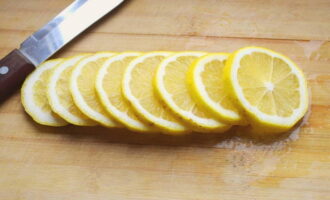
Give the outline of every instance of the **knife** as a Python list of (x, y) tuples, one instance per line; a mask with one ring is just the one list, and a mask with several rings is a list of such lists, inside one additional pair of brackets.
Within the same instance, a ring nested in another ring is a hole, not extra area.
[(15, 49), (2, 59), (0, 61), (0, 101), (4, 100), (20, 86), (28, 74), (32, 72), (35, 68), (83, 31), (99, 19), (123, 2), (125, 0), (76, 0), (44, 26), (29, 37), (21, 44), (19, 49)]

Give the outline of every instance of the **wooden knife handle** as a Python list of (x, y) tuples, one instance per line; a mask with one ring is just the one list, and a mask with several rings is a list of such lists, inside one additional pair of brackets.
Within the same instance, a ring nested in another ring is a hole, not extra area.
[(4, 101), (6, 99), (15, 91), (19, 88), (29, 73), (31, 73), (35, 68), (35, 66), (22, 54), (21, 54), (19, 50), (15, 49), (0, 61), (0, 102)]

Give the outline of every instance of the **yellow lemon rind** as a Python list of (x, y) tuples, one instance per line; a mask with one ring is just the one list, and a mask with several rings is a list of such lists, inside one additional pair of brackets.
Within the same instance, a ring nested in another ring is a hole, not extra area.
[[(56, 93), (56, 86), (61, 74), (68, 66), (64, 65), (67, 62), (74, 62), (69, 64), (74, 64), (80, 60), (81, 59), (91, 54), (80, 54), (78, 55), (67, 58), (56, 66), (55, 65), (54, 69), (51, 74), (49, 80), (47, 87), (47, 95), (49, 103), (53, 111), (59, 115), (61, 117), (70, 123), (79, 126), (94, 126), (98, 124), (94, 121), (86, 117), (86, 119), (81, 118), (74, 115), (67, 110), (62, 106), (60, 102), (59, 97)], [(67, 64), (70, 66), (72, 65)]]
[(205, 52), (189, 51), (184, 52), (179, 52), (172, 55), (163, 60), (158, 67), (156, 74), (154, 83), (157, 93), (171, 110), (179, 117), (191, 124), (194, 128), (194, 130), (201, 132), (205, 132), (213, 130), (213, 131), (220, 132), (228, 130), (230, 126), (213, 119), (209, 119), (201, 118), (197, 116), (193, 115), (189, 112), (181, 109), (172, 99), (171, 95), (165, 88), (163, 82), (163, 78), (165, 74), (166, 65), (171, 62), (176, 60), (179, 56), (202, 56), (207, 54)]
[(52, 126), (57, 127), (68, 125), (69, 124), (65, 120), (58, 116), (57, 118), (45, 112), (35, 104), (33, 97), (33, 89), (34, 83), (36, 83), (43, 72), (47, 70), (52, 70), (56, 65), (62, 61), (64, 60), (60, 58), (59, 59), (55, 59), (49, 60), (43, 63), (34, 70), (27, 78), (22, 86), (21, 91), (21, 101), (23, 106), (25, 110), (33, 119), (33, 120), (42, 125)]
[(124, 113), (119, 110), (109, 101), (108, 96), (102, 85), (103, 84), (103, 80), (107, 73), (107, 70), (110, 64), (114, 62), (122, 59), (128, 56), (138, 56), (143, 54), (140, 52), (123, 52), (121, 53), (116, 55), (106, 60), (102, 66), (98, 71), (95, 85), (98, 96), (99, 96), (100, 100), (104, 107), (111, 116), (120, 123), (122, 124), (130, 130), (140, 132), (151, 132), (155, 131), (152, 128), (141, 121), (138, 121), (130, 117), (125, 113)]
[(124, 74), (123, 83), (123, 93), (126, 98), (132, 105), (139, 116), (147, 121), (148, 121), (158, 127), (164, 133), (171, 133), (173, 134), (186, 133), (190, 132), (188, 128), (180, 123), (175, 122), (167, 120), (157, 117), (148, 111), (139, 103), (139, 99), (136, 98), (133, 94), (129, 85), (129, 83), (132, 78), (131, 73), (135, 66), (139, 63), (143, 62), (144, 60), (153, 56), (168, 56), (172, 54), (172, 52), (158, 51), (153, 51), (155, 52), (150, 52), (140, 56), (133, 60), (129, 65), (126, 70)]
[[(303, 73), (292, 60), (287, 57), (283, 55), (268, 49), (260, 47), (245, 47), (234, 52), (229, 58), (226, 65), (225, 70), (225, 75), (228, 82), (231, 88), (232, 94), (235, 98), (240, 107), (245, 111), (247, 117), (250, 122), (257, 130), (261, 130), (265, 132), (283, 132), (288, 130), (294, 126), (304, 115), (307, 111), (308, 107), (308, 96), (307, 83)], [(301, 93), (300, 103), (300, 107), (296, 110), (295, 114), (288, 117), (282, 117), (269, 115), (261, 112), (257, 109), (253, 108), (245, 99), (238, 83), (237, 76), (237, 71), (239, 67), (238, 63), (242, 57), (248, 53), (257, 52), (255, 51), (265, 53), (273, 57), (279, 58), (285, 61), (290, 67), (293, 73), (298, 77)]]
[[(116, 55), (114, 52), (98, 52), (94, 54), (86, 57), (82, 59), (75, 65), (70, 78), (70, 90), (72, 94), (73, 99), (76, 105), (80, 110), (83, 113), (90, 118), (107, 127), (117, 127), (118, 125), (109, 115), (105, 115), (96, 111), (87, 104), (84, 99), (79, 89), (77, 81), (84, 67), (88, 62), (96, 60), (100, 58), (106, 57), (110, 57)], [(94, 85), (94, 83), (87, 83), (85, 84), (90, 84)]]
[(197, 100), (198, 103), (211, 113), (219, 120), (229, 124), (233, 124), (238, 125), (243, 124), (243, 118), (239, 113), (232, 110), (229, 110), (223, 107), (216, 102), (214, 102), (208, 94), (205, 87), (201, 77), (201, 73), (205, 70), (205, 64), (215, 59), (221, 60), (222, 61), (227, 59), (230, 54), (226, 53), (210, 53), (200, 58), (195, 62), (193, 64), (188, 73), (188, 79), (190, 83), (192, 93)]

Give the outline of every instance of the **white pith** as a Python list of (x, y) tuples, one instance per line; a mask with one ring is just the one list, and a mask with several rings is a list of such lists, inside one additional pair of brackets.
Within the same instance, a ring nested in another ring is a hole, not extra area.
[[(83, 113), (88, 116), (102, 124), (106, 126), (113, 127), (117, 126), (116, 125), (115, 121), (103, 114), (96, 111), (87, 104), (79, 89), (78, 84), (78, 79), (84, 67), (88, 63), (92, 61), (95, 61), (101, 58), (108, 57), (115, 55), (114, 53), (109, 53), (103, 52), (105, 53), (98, 53), (94, 55), (89, 56), (80, 60), (78, 64), (77, 64), (72, 72), (71, 78), (70, 82), (71, 82), (70, 86), (71, 92), (75, 101), (76, 104)], [(90, 84), (92, 83), (87, 83)]]
[[(256, 49), (254, 48), (247, 48), (240, 51), (235, 57), (232, 64), (232, 69), (230, 73), (230, 77), (232, 80), (234, 91), (237, 97), (241, 103), (244, 108), (252, 115), (253, 115), (260, 121), (267, 124), (271, 124), (281, 126), (286, 126), (288, 127), (293, 125), (304, 113), (306, 109), (307, 101), (307, 91), (305, 79), (302, 73), (295, 65), (292, 61), (281, 55), (261, 48)], [(283, 117), (275, 115), (270, 115), (262, 112), (256, 107), (252, 105), (248, 102), (244, 96), (243, 91), (239, 84), (237, 77), (237, 73), (240, 66), (240, 63), (239, 63), (243, 56), (254, 52), (259, 52), (267, 54), (273, 57), (275, 57), (285, 61), (291, 69), (291, 73), (297, 76), (299, 81), (300, 99), (300, 106), (292, 111), (292, 115), (288, 117)]]
[(94, 123), (90, 120), (81, 118), (69, 112), (60, 102), (59, 97), (56, 92), (56, 88), (57, 82), (61, 76), (62, 73), (69, 67), (73, 67), (74, 63), (75, 64), (81, 59), (87, 55), (79, 55), (74, 57), (73, 57), (63, 61), (63, 62), (59, 63), (58, 67), (54, 68), (53, 74), (50, 78), (48, 88), (48, 98), (51, 104), (52, 109), (58, 114), (66, 120), (72, 124), (79, 125), (93, 124)]
[(205, 65), (210, 62), (214, 60), (218, 60), (222, 62), (223, 61), (229, 57), (226, 55), (211, 55), (206, 57), (204, 57), (206, 58), (197, 63), (197, 67), (195, 69), (193, 73), (196, 88), (198, 93), (202, 96), (204, 101), (214, 110), (222, 116), (224, 116), (233, 120), (237, 120), (241, 117), (235, 112), (224, 108), (216, 102), (210, 97), (202, 80), (201, 75), (202, 73), (205, 69)]
[(125, 59), (126, 57), (137, 56), (141, 55), (141, 53), (135, 52), (131, 52), (129, 53), (124, 53), (116, 55), (110, 58), (106, 61), (105, 62), (100, 69), (97, 75), (96, 82), (96, 87), (103, 104), (108, 112), (115, 116), (117, 116), (117, 119), (122, 123), (131, 128), (135, 130), (146, 131), (150, 131), (150, 127), (147, 126), (143, 123), (137, 120), (133, 119), (124, 112), (123, 112), (119, 110), (109, 101), (108, 96), (102, 85), (103, 84), (103, 80), (107, 73), (108, 68), (111, 64), (111, 63)]
[(55, 118), (51, 113), (51, 109), (50, 112), (46, 112), (43, 110), (37, 105), (36, 104), (34, 100), (34, 93), (33, 88), (35, 84), (40, 78), (40, 77), (45, 71), (50, 70), (55, 66), (62, 61), (64, 60), (62, 59), (57, 59), (55, 60), (49, 61), (42, 64), (28, 77), (23, 86), (22, 95), (22, 102), (26, 110), (34, 119), (40, 123), (47, 125), (58, 126), (60, 126), (68, 124), (67, 122), (60, 118)]
[(166, 89), (164, 84), (165, 70), (168, 63), (175, 61), (178, 57), (187, 56), (200, 56), (198, 57), (205, 55), (205, 53), (203, 52), (184, 52), (182, 53), (178, 53), (169, 57), (162, 61), (158, 68), (158, 70), (156, 74), (156, 85), (163, 99), (172, 110), (185, 119), (203, 127), (214, 129), (212, 128), (217, 128), (225, 126), (225, 125), (220, 122), (213, 119), (203, 118), (197, 116), (188, 111), (183, 110), (178, 106), (176, 104), (172, 98), (172, 96)]
[(142, 106), (139, 101), (133, 94), (129, 85), (130, 85), (131, 77), (132, 79), (131, 74), (134, 68), (135, 67), (140, 63), (144, 61), (145, 59), (156, 56), (168, 56), (172, 53), (162, 52), (157, 52), (153, 53), (149, 53), (139, 57), (133, 60), (128, 66), (125, 73), (123, 80), (123, 90), (126, 97), (136, 108), (137, 111), (146, 118), (150, 121), (163, 128), (172, 130), (173, 131), (186, 131), (186, 127), (181, 124), (161, 118), (157, 117), (151, 113)]

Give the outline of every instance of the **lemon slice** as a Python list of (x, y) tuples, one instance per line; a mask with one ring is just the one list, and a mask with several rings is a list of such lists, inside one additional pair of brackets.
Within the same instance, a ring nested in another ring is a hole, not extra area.
[(70, 80), (70, 90), (74, 101), (76, 106), (87, 116), (105, 126), (109, 127), (113, 127), (118, 126), (102, 105), (97, 95), (95, 86), (96, 76), (98, 71), (102, 65), (107, 59), (116, 54), (109, 52), (100, 52), (93, 55), (84, 58), (79, 61), (72, 71), (72, 74)]
[(139, 115), (141, 117), (160, 128), (163, 132), (168, 133), (183, 133), (188, 131), (188, 128), (168, 109), (164, 105), (156, 95), (155, 90), (154, 92), (153, 82), (156, 71), (159, 64), (163, 59), (172, 54), (169, 52), (151, 52), (143, 55), (133, 60), (129, 65), (126, 70), (124, 74), (123, 83), (123, 92), (125, 96), (131, 103)]
[(229, 54), (221, 53), (213, 53), (204, 56), (197, 60), (193, 65), (188, 73), (189, 74), (190, 86), (192, 87), (192, 91), (198, 101), (203, 108), (207, 110), (220, 120), (232, 124), (242, 124), (243, 119), (233, 102), (230, 95), (226, 84), (224, 83), (223, 72)]
[(223, 123), (215, 119), (207, 112), (198, 105), (190, 93), (188, 84), (187, 83), (187, 73), (192, 63), (197, 59), (207, 53), (201, 52), (181, 52), (170, 56), (163, 60), (158, 67), (156, 74), (155, 85), (156, 83), (156, 89), (160, 96), (173, 112), (180, 116), (185, 120), (189, 122), (194, 125), (196, 131), (208, 131), (215, 130), (219, 132), (227, 130), (230, 126)]
[(69, 124), (55, 113), (52, 110), (48, 102), (46, 92), (46, 87), (48, 79), (52, 69), (59, 63), (64, 59), (56, 59), (54, 60), (50, 60), (41, 64), (41, 65), (37, 67), (35, 71), (31, 74), (29, 76), (25, 81), (22, 87), (21, 92), (21, 99), (23, 106), (28, 114), (38, 123), (43, 125), (54, 126), (63, 126)]
[(308, 107), (308, 94), (306, 81), (302, 72), (290, 59), (278, 53), (264, 48), (256, 47), (247, 47), (238, 50), (233, 54), (230, 57), (225, 68), (226, 77), (232, 89), (233, 94), (237, 99), (240, 105), (246, 112), (253, 126), (265, 128), (264, 131), (271, 132), (281, 132), (290, 129), (297, 121), (301, 119), (306, 112)]
[(90, 54), (82, 54), (67, 59), (57, 65), (50, 75), (49, 80), (48, 86), (47, 93), (48, 100), (53, 111), (55, 112), (64, 119), (70, 123), (75, 125), (86, 126), (90, 126), (98, 124), (89, 118), (80, 111), (78, 107), (74, 103), (73, 98), (69, 89), (70, 84), (69, 82), (72, 71), (74, 66), (83, 58)]
[(135, 58), (141, 55), (141, 53), (135, 52), (125, 52), (114, 56), (106, 60), (102, 66), (97, 74), (96, 83), (96, 89), (102, 103), (108, 112), (117, 120), (133, 131), (146, 132), (152, 131), (152, 128), (150, 126), (139, 119), (134, 110), (130, 104), (125, 98), (122, 92), (122, 84), (124, 73), (129, 63)]

